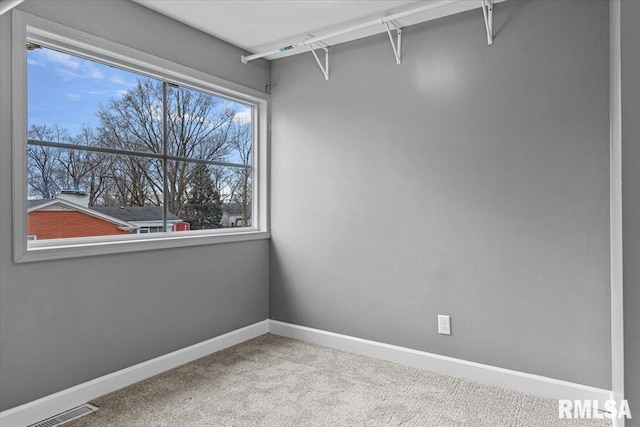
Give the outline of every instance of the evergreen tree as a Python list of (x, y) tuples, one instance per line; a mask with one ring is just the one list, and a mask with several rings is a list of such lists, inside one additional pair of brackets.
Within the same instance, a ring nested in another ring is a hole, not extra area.
[(191, 184), (192, 189), (185, 205), (185, 221), (189, 223), (192, 230), (206, 229), (219, 228), (222, 215), (220, 195), (216, 190), (210, 175), (208, 166), (204, 164), (199, 164), (196, 169)]

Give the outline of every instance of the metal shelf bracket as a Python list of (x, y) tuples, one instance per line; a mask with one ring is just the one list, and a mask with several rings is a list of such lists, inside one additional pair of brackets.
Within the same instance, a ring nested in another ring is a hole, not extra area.
[(493, 44), (493, 7), (492, 0), (481, 0), (481, 6), (483, 13), (486, 29), (488, 46)]
[[(321, 42), (315, 42), (320, 47), (315, 48), (313, 43), (307, 43), (310, 48), (310, 50), (314, 57), (319, 67), (325, 78), (325, 80), (329, 80), (329, 50), (327, 45)], [(316, 49), (320, 49), (324, 50), (325, 56), (325, 61), (324, 67), (316, 52)]]
[[(402, 42), (401, 35), (402, 31), (400, 27), (396, 23), (392, 21), (386, 21), (385, 24), (387, 32), (396, 60), (397, 65), (400, 65), (402, 60), (401, 53), (402, 55), (401, 48), (401, 40)], [(395, 44), (391, 31), (396, 30), (396, 40)]]

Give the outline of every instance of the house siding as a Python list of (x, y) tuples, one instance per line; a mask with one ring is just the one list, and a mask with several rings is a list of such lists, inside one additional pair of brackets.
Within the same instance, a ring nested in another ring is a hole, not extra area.
[(77, 211), (37, 211), (28, 213), (28, 234), (37, 236), (38, 240), (47, 239), (81, 237), (129, 234), (129, 233), (120, 229), (114, 224)]

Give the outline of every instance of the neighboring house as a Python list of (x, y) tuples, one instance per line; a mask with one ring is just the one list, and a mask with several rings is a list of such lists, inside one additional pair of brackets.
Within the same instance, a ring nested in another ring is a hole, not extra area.
[(47, 200), (30, 200), (28, 211), (28, 240), (34, 240), (112, 235), (129, 234), (136, 228), (129, 223), (66, 200), (60, 199), (49, 199)]
[[(96, 206), (88, 207), (88, 198), (82, 191), (64, 191), (54, 199), (38, 200), (29, 200), (28, 215), (28, 240), (35, 240), (114, 235), (135, 233), (141, 234), (163, 231), (163, 208), (146, 206), (142, 207)], [(171, 231), (185, 231), (190, 229), (190, 225), (173, 214), (169, 214), (167, 222)]]
[[(136, 227), (135, 232), (140, 234), (158, 232), (163, 231), (163, 207), (159, 206), (96, 206), (91, 208), (96, 211), (110, 216), (126, 222)], [(167, 217), (168, 228), (172, 231), (185, 231), (190, 229), (189, 223), (183, 222), (180, 218), (170, 212)]]
[(234, 203), (230, 203), (222, 205), (222, 215), (220, 223), (222, 227), (239, 227), (250, 226), (250, 218), (248, 222), (244, 225), (242, 213), (243, 212), (242, 205), (236, 202)]

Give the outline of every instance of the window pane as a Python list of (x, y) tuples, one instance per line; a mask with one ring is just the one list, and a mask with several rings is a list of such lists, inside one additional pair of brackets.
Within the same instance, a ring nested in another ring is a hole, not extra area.
[(215, 167), (212, 172), (212, 177), (220, 188), (223, 214), (221, 225), (223, 228), (232, 227), (248, 227), (252, 226), (252, 170), (247, 168)]
[[(27, 163), (28, 229), (25, 238), (35, 246), (41, 240), (87, 237), (159, 233), (165, 231), (182, 232), (252, 226), (253, 130), (251, 106), (207, 93), (177, 86), (47, 48), (38, 48), (28, 52), (28, 128)], [(172, 156), (206, 161), (173, 160)], [(167, 134), (165, 148), (165, 109)], [(165, 89), (167, 102), (163, 105)]]
[(52, 147), (29, 146), (27, 150), (27, 190), (29, 199), (50, 199), (55, 196), (61, 188), (62, 175), (62, 171), (58, 160), (61, 155), (61, 149)]
[(28, 51), (28, 138), (36, 140), (108, 147), (147, 152), (151, 151), (162, 152), (162, 84), (154, 79), (44, 47)]
[(163, 189), (162, 176), (162, 160), (132, 156), (116, 155), (102, 155), (102, 162), (98, 170), (96, 182), (91, 183), (92, 193), (91, 201), (93, 206), (162, 206), (162, 193)]
[[(47, 147), (29, 146), (29, 182), (30, 190), (27, 215), (28, 233), (35, 240), (116, 235), (124, 235), (158, 229), (163, 223), (161, 161), (154, 159)], [(48, 162), (52, 163), (54, 172), (47, 175), (38, 166)], [(41, 190), (48, 181), (48, 198)], [(43, 177), (49, 177), (47, 182)]]
[(179, 87), (168, 87), (167, 93), (168, 109), (168, 153), (175, 156), (238, 163), (242, 163), (237, 152), (238, 138), (246, 137), (249, 133), (248, 146), (249, 154), (251, 149), (251, 110), (250, 106), (187, 88)]
[(134, 85), (119, 97), (113, 97), (109, 99), (108, 104), (100, 106), (98, 113), (101, 141), (103, 146), (111, 148), (144, 152), (163, 153), (163, 129), (162, 82), (143, 77), (137, 76)]
[[(195, 230), (237, 227), (250, 227), (252, 209), (251, 190), (252, 174), (250, 169), (226, 167), (198, 163), (178, 162), (169, 162), (168, 173), (171, 195), (169, 205), (170, 212), (190, 224), (190, 229)], [(180, 171), (179, 177), (175, 174)]]
[(228, 138), (230, 147), (229, 154), (229, 162), (239, 164), (248, 165), (252, 165), (253, 131), (253, 126), (251, 120), (251, 116), (252, 110), (249, 108), (235, 113), (233, 125), (231, 127)]

